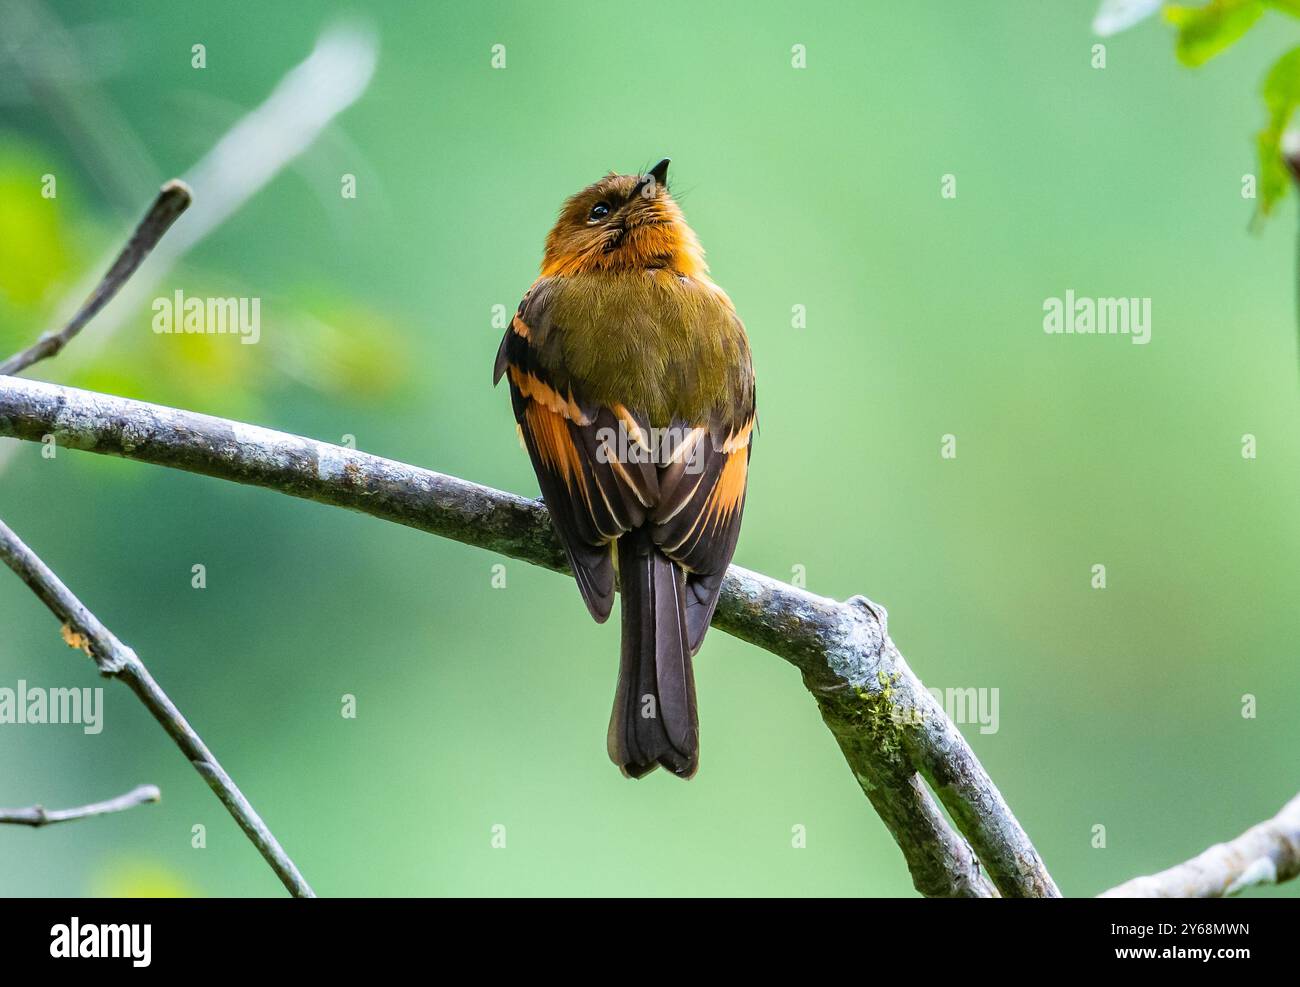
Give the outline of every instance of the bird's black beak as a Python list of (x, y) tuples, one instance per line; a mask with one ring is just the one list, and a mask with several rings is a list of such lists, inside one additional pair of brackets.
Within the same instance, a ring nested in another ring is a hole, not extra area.
[(665, 157), (640, 178), (633, 190), (633, 196), (641, 195), (644, 191), (653, 181), (656, 188), (660, 186), (666, 186), (667, 170), (671, 160)]

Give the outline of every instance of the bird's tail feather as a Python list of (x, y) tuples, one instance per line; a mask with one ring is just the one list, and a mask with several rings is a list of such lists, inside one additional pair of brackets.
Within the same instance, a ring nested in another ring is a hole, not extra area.
[(608, 735), (608, 749), (611, 759), (629, 777), (640, 777), (660, 765), (682, 778), (690, 778), (698, 768), (698, 721), (692, 665), (686, 627), (685, 577), (681, 568), (661, 553), (648, 536), (634, 530), (618, 540), (618, 558), (621, 593), (622, 644), (619, 678)]

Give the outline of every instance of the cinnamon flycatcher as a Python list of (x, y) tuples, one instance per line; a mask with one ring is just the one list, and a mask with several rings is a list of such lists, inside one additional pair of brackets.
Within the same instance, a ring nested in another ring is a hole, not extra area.
[(621, 666), (607, 741), (609, 756), (627, 776), (640, 777), (660, 765), (686, 779), (698, 768), (699, 732), (691, 657), (698, 651), (715, 609), (724, 575), (734, 552), (743, 510), (755, 409), (754, 378), (746, 333), (730, 299), (708, 276), (702, 248), (666, 185), (668, 158), (641, 175), (608, 175), (568, 199), (547, 238), (540, 276), (524, 296), (498, 350), (493, 382), (508, 378), (515, 416), (546, 503), (587, 607), (598, 623), (608, 619), (617, 580), (622, 594)]

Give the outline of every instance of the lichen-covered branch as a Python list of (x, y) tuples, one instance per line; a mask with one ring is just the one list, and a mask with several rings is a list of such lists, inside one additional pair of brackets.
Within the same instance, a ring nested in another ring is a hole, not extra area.
[[(857, 779), (902, 849), (918, 890), (929, 895), (989, 895), (993, 885), (1003, 896), (1055, 896), (1060, 895), (1032, 844), (955, 726), (913, 673), (888, 635), (884, 609), (859, 596), (842, 604), (733, 565), (725, 582), (713, 625), (784, 658), (799, 669)], [(370, 454), (237, 422), (39, 382), (3, 378), (0, 382), (0, 434), (37, 442), (51, 434), (60, 446), (119, 456), (265, 488), (361, 512), (563, 572), (567, 566), (542, 503)], [(953, 833), (917, 774), (928, 782), (965, 837)]]
[[(299, 897), (314, 897), (313, 891), (259, 815), (132, 649), (121, 642), (62, 582), (53, 571), (0, 520), (0, 560), (10, 567), (62, 623), (63, 637), (68, 644), (82, 649), (104, 675), (126, 683), (170, 736), (234, 818), (292, 895)], [(0, 378), (6, 385), (16, 378)]]
[(1300, 876), (1300, 794), (1288, 802), (1272, 819), (1254, 826), (1233, 840), (1212, 846), (1194, 858), (1156, 874), (1135, 878), (1103, 893), (1100, 897), (1213, 898), (1231, 896), (1251, 886), (1280, 883)]
[(41, 805), (18, 809), (0, 809), (0, 824), (24, 825), (37, 828), (52, 824), (125, 811), (138, 806), (159, 801), (161, 797), (160, 789), (153, 785), (140, 785), (128, 792), (110, 799), (78, 807), (59, 810), (47, 810)]

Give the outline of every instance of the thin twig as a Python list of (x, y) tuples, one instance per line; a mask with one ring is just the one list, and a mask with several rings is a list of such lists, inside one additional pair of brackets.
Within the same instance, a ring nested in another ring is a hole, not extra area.
[(39, 557), (35, 554), (0, 520), (0, 557), (32, 590), (62, 623), (64, 641), (84, 650), (104, 675), (125, 681), (172, 738), (235, 819), (289, 891), (296, 897), (314, 897), (313, 891), (255, 810), (131, 648), (125, 645), (82, 604)]
[(74, 808), (58, 810), (47, 810), (41, 805), (18, 809), (0, 809), (0, 824), (24, 825), (37, 828), (47, 825), (124, 811), (148, 803), (158, 802), (162, 796), (159, 787), (152, 785), (140, 785), (125, 794), (106, 800)]
[[(1035, 849), (993, 783), (941, 706), (913, 673), (888, 636), (884, 609), (859, 596), (842, 604), (733, 565), (725, 581), (713, 625), (782, 657), (801, 671), (854, 774), (904, 852), (916, 886), (924, 894), (990, 894), (985, 874), (1004, 897), (1060, 895)], [(568, 569), (545, 508), (540, 502), (365, 453), (251, 425), (15, 377), (0, 382), (0, 434), (37, 442), (51, 434), (61, 446), (123, 457), (266, 488), (372, 515), (558, 571)], [(970, 846), (948, 828), (917, 774), (931, 786)]]
[(1212, 898), (1231, 896), (1251, 886), (1280, 883), (1300, 876), (1300, 794), (1293, 798), (1271, 819), (1253, 827), (1231, 841), (1212, 846), (1193, 859), (1153, 875), (1138, 877), (1105, 892), (1098, 897)]
[(56, 355), (118, 292), (154, 248), (165, 233), (190, 204), (192, 197), (189, 187), (177, 178), (163, 185), (156, 199), (98, 285), (61, 331), (44, 334), (32, 345), (0, 364), (0, 375), (15, 375), (40, 360)]
[[(362, 96), (373, 77), (378, 57), (378, 41), (374, 31), (361, 22), (342, 20), (328, 25), (318, 37), (310, 54), (286, 73), (265, 100), (240, 118), (183, 176), (197, 199), (183, 224), (161, 242), (147, 267), (126, 286), (117, 302), (98, 317), (96, 328), (65, 359), (65, 369), (85, 365), (147, 300), (165, 277), (182, 259), (303, 154), (321, 137), (342, 112)], [(0, 443), (0, 473), (8, 466), (16, 443)], [(66, 312), (90, 286), (86, 285), (58, 308)], [(41, 22), (35, 32), (48, 37), (57, 26)], [(9, 28), (8, 7), (0, 8), (0, 22)], [(94, 141), (72, 141), (80, 147), (95, 146)], [(19, 32), (19, 45), (32, 28)]]

